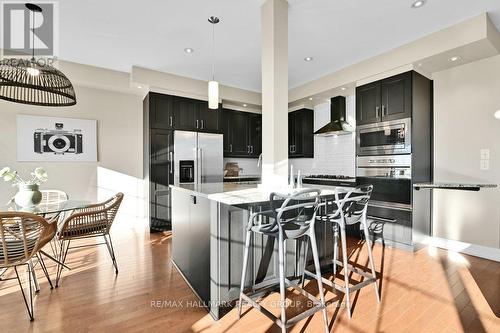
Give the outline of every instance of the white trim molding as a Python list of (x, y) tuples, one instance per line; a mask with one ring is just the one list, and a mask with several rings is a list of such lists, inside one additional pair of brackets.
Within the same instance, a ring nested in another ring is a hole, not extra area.
[(495, 248), (487, 247), (479, 245), (467, 243), (459, 241), (434, 237), (427, 237), (422, 243), (428, 246), (432, 246), (448, 250), (454, 252), (458, 252), (482, 258), (495, 261), (500, 262), (500, 248)]

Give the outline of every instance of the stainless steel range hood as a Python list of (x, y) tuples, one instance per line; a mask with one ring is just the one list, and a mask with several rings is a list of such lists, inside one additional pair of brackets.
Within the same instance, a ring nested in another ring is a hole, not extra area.
[(342, 96), (338, 96), (331, 99), (331, 121), (327, 124), (315, 132), (313, 134), (323, 136), (328, 136), (348, 134), (354, 132), (354, 127), (349, 124), (346, 120), (346, 106), (345, 97)]

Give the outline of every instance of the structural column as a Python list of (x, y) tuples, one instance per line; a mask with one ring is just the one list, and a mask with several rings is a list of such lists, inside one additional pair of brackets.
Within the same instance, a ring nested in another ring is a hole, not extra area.
[(262, 183), (266, 186), (275, 186), (286, 185), (288, 170), (288, 54), (288, 2), (284, 0), (265, 0), (261, 7), (261, 38), (262, 48), (261, 52), (262, 70), (262, 154)]

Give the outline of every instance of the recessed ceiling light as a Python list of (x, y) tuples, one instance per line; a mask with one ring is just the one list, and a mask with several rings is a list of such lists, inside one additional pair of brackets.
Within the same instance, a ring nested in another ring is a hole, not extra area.
[(341, 90), (344, 91), (348, 88), (345, 87), (341, 87)]
[(460, 60), (460, 57), (458, 56), (454, 56), (449, 59), (449, 60), (453, 62)]
[(189, 54), (194, 52), (194, 49), (190, 48), (186, 48), (185, 47), (184, 52)]
[(140, 85), (137, 86), (138, 89), (142, 89), (142, 86)]
[(243, 107), (247, 107), (247, 104), (243, 104)]
[(310, 97), (308, 98), (310, 102), (311, 101), (313, 100), (313, 97)]
[(496, 117), (494, 118), (500, 119), (500, 110), (499, 110), (497, 111), (496, 111), (494, 115)]
[(413, 3), (411, 6), (412, 8), (416, 9), (420, 8), (425, 5), (426, 1), (427, 0), (418, 0), (414, 2)]
[(304, 61), (309, 62), (311, 62), (313, 59), (313, 57), (306, 57), (305, 56)]

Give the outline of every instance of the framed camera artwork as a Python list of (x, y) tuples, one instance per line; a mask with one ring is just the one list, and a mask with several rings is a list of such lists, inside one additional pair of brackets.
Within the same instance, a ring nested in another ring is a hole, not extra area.
[(66, 162), (97, 162), (97, 127), (96, 120), (91, 120), (68, 118), (36, 116), (26, 115), (17, 115), (17, 153), (18, 161), (43, 161)]

